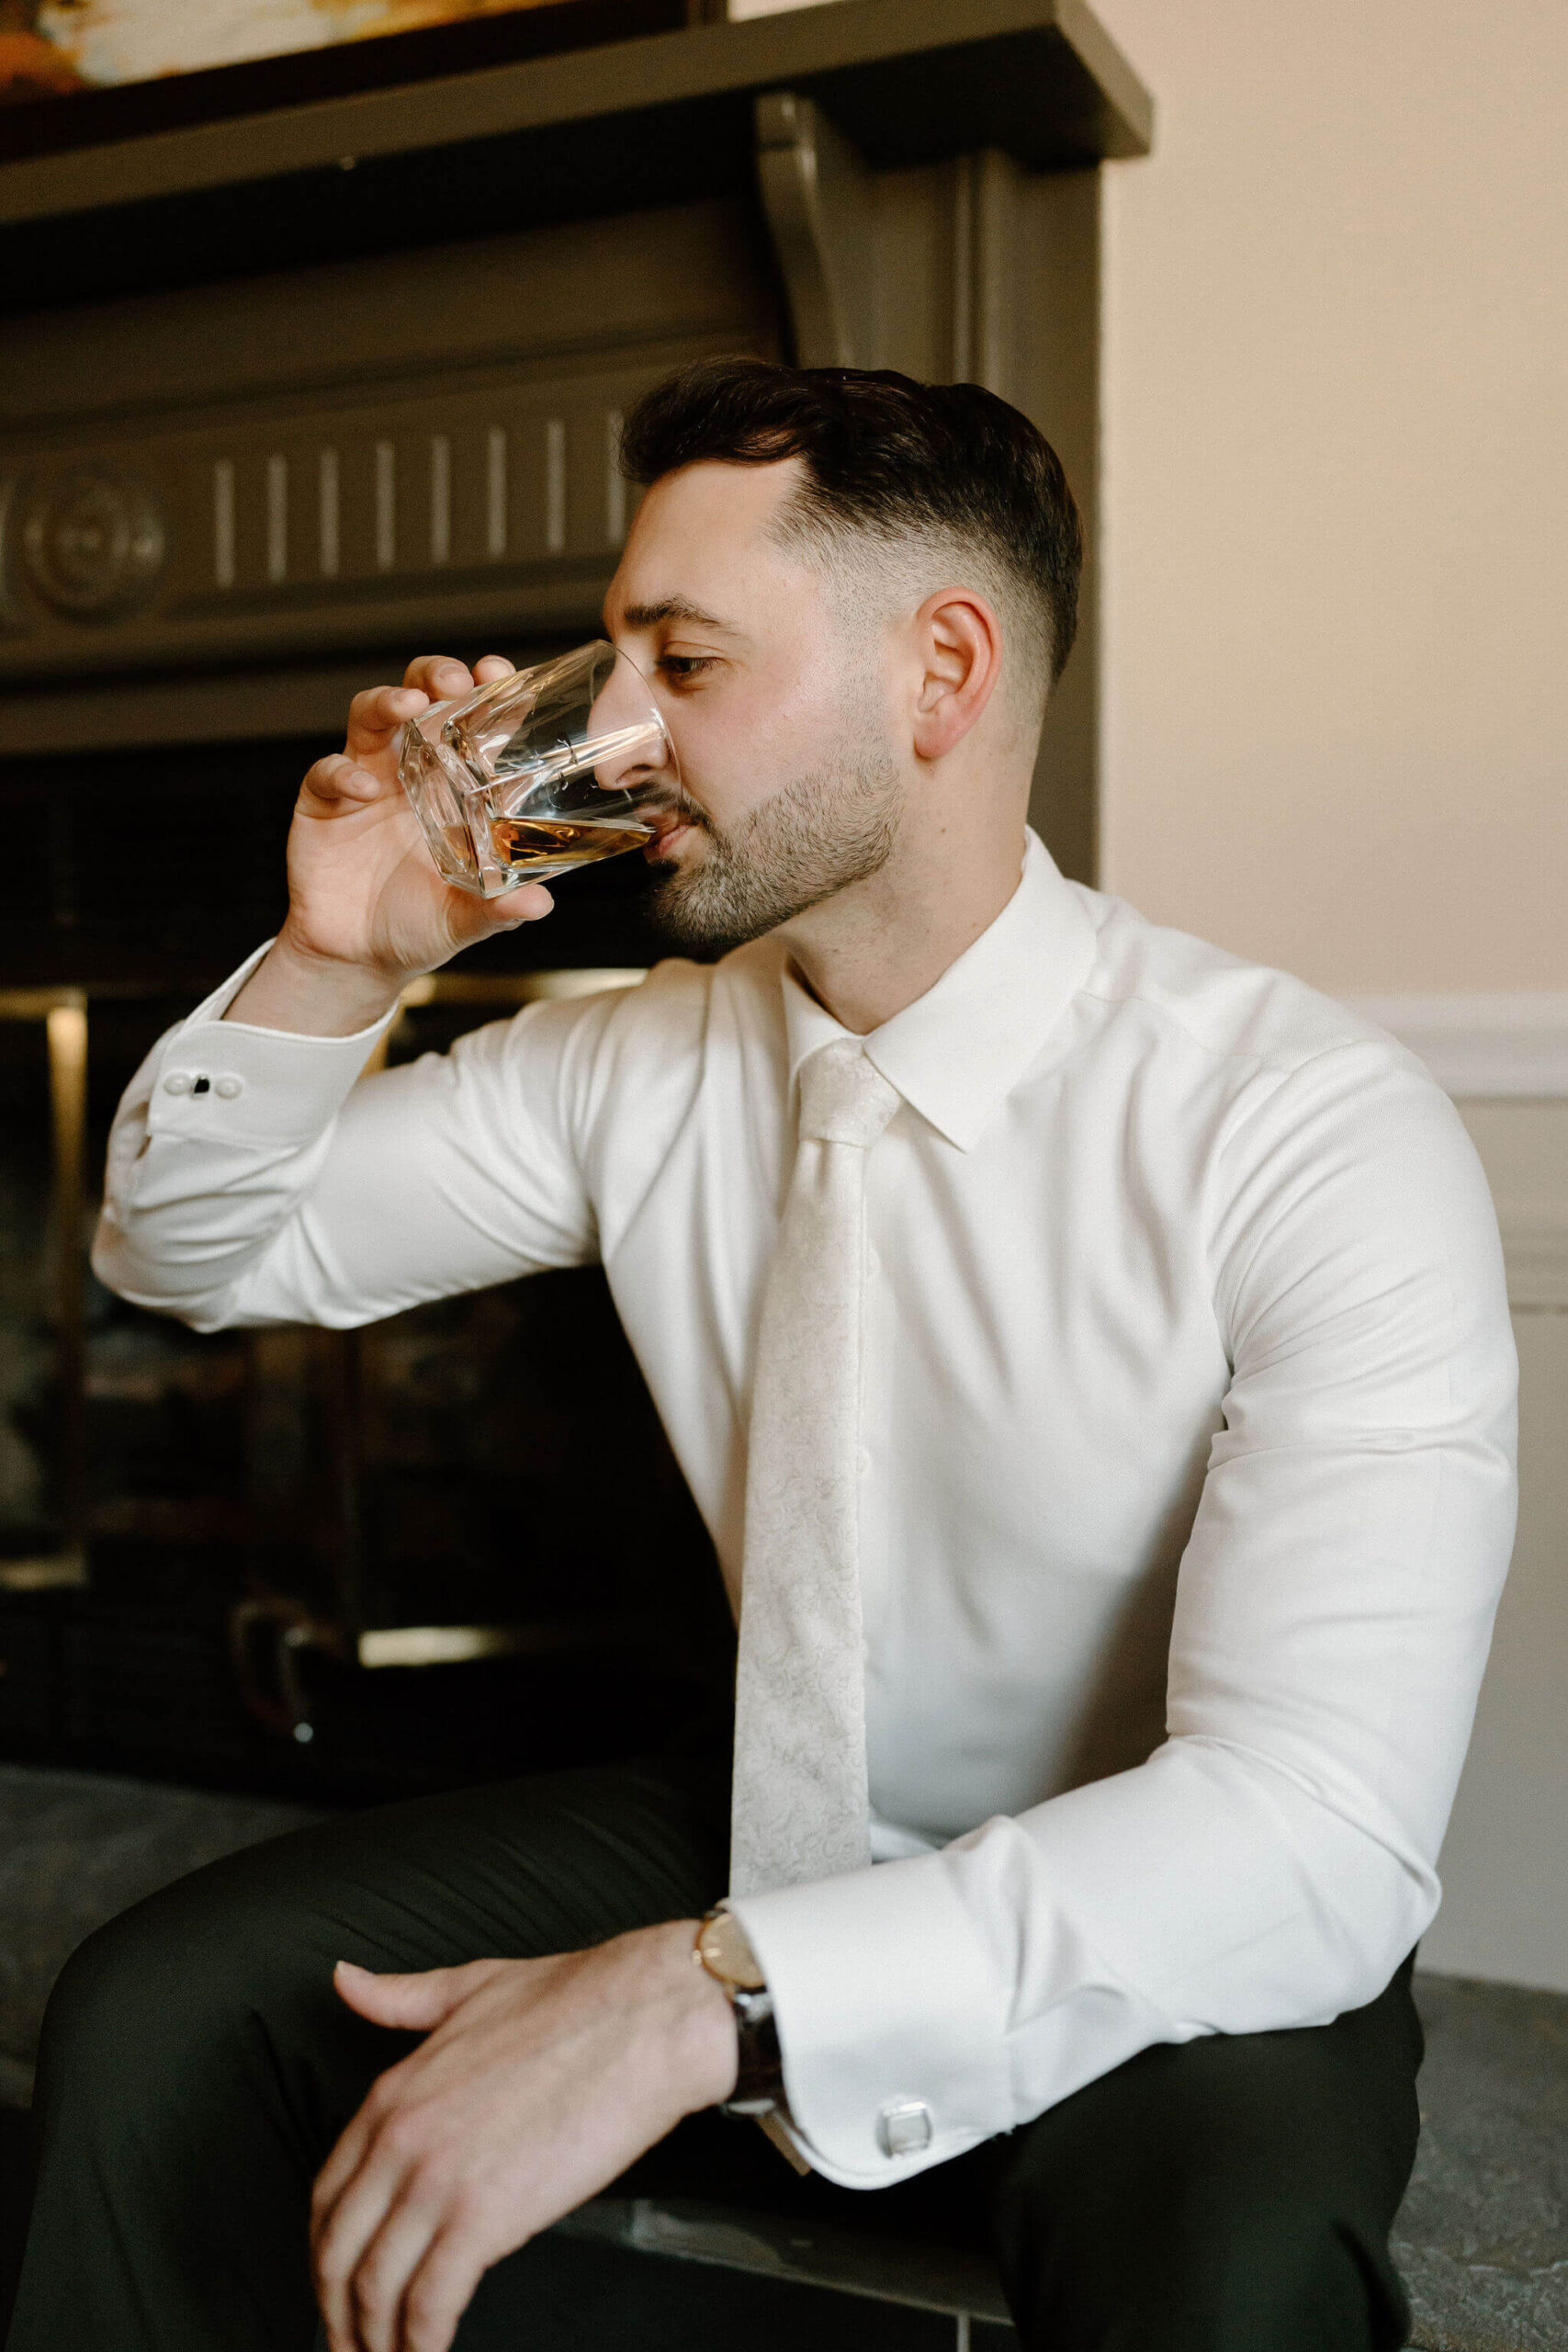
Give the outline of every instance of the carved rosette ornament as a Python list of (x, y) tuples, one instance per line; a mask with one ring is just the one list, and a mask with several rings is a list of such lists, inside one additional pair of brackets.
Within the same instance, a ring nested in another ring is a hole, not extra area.
[(108, 467), (97, 466), (71, 472), (37, 492), (28, 503), (20, 534), (21, 568), (36, 594), (55, 611), (84, 620), (116, 616), (142, 600), (151, 591), (164, 565), (166, 539), (163, 519), (153, 496), (142, 483)]

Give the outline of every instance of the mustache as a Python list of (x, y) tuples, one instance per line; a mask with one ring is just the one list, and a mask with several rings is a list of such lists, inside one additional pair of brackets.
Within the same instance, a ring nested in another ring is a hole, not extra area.
[(657, 820), (659, 832), (672, 831), (683, 824), (713, 833), (716, 828), (706, 811), (679, 785), (659, 787), (640, 797), (642, 808)]

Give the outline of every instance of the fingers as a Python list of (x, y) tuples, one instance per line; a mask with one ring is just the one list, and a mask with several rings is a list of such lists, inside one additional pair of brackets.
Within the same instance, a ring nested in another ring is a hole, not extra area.
[[(363, 2253), (348, 2284), (344, 2304), (348, 2330), (341, 2352), (447, 2352), (459, 2324), (491, 2256), (483, 2239), (456, 2213), (439, 2223), (429, 2211), (410, 2200), (395, 2204)], [(340, 2352), (339, 2341), (328, 2320), (331, 2352)]]
[(449, 699), (468, 693), (476, 682), (474, 674), (456, 657), (442, 655), (428, 655), (414, 658), (404, 672), (403, 688), (423, 691), (432, 701)]
[(468, 693), (477, 684), (485, 684), (513, 673), (513, 665), (503, 655), (482, 656), (472, 673), (454, 656), (423, 655), (409, 663), (400, 687), (384, 685), (362, 690), (351, 702), (346, 740), (346, 752), (356, 756), (385, 750), (399, 729), (429, 703), (450, 700)]
[(428, 2032), (440, 2023), (474, 1986), (468, 1968), (446, 1968), (411, 1973), (375, 1973), (341, 1960), (334, 1970), (334, 1988), (346, 2004), (367, 2020), (392, 2029)]
[(381, 797), (388, 788), (375, 775), (345, 754), (330, 754), (316, 762), (302, 779), (301, 798), (312, 804), (309, 812), (315, 815), (348, 815)]
[[(430, 700), (443, 698), (406, 685), (402, 687), (379, 686), (361, 691), (351, 701), (344, 749), (351, 755), (361, 757), (386, 750), (400, 729), (426, 707)], [(468, 672), (460, 672), (464, 684), (457, 691), (467, 690)]]
[(436, 2217), (408, 2199), (392, 2207), (371, 2242), (362, 2251), (349, 2284), (348, 2301), (354, 2324), (353, 2352), (402, 2352), (401, 2319), (406, 2290), (426, 2255), (438, 2225)]
[(399, 2180), (399, 2169), (378, 2142), (367, 2150), (363, 2144), (349, 2168), (349, 2177), (328, 2207), (326, 2170), (318, 2183), (314, 2203), (318, 2221), (313, 2232), (313, 2267), (318, 2301), (327, 2327), (332, 2352), (363, 2352), (358, 2300), (358, 2274), (366, 2249), (387, 2218)]
[(317, 2178), (311, 2199), (310, 2240), (313, 2256), (318, 2256), (323, 2247), (339, 2202), (367, 2156), (379, 2118), (374, 2108), (375, 2090), (343, 2132)]
[(471, 673), (457, 658), (445, 655), (428, 655), (414, 658), (404, 673), (403, 688), (423, 690), (432, 700), (448, 699), (466, 693), (475, 684), (485, 684), (514, 673), (514, 665), (504, 656), (490, 654), (478, 660)]
[(488, 2256), (478, 2241), (459, 2225), (450, 2225), (434, 2236), (407, 2287), (403, 2302), (401, 2340), (397, 2352), (448, 2352), (459, 2322), (488, 2264)]
[[(312, 2265), (318, 2301), (327, 2328), (330, 2352), (407, 2352), (417, 2343), (421, 2352), (446, 2352), (463, 2310), (491, 2255), (460, 2226), (476, 2219), (472, 2204), (446, 2165), (434, 2161), (427, 2123), (389, 2100), (384, 2076), (335, 2147), (316, 2185), (312, 2204)], [(412, 2291), (418, 2318), (417, 2335), (401, 2326), (406, 2295)], [(433, 2269), (426, 2260), (437, 2237), (444, 2241)]]

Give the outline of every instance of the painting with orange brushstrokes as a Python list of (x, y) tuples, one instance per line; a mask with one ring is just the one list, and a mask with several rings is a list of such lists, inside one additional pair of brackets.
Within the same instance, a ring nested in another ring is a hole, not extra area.
[(552, 0), (0, 0), (0, 100), (23, 100), (83, 89), (109, 87), (552, 4)]

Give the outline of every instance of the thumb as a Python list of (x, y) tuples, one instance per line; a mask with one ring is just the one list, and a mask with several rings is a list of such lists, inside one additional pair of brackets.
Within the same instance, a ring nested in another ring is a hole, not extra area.
[(465, 1969), (445, 1968), (412, 1973), (375, 1973), (345, 1961), (339, 1961), (333, 1971), (334, 1987), (341, 1998), (360, 2016), (385, 2028), (428, 2032), (443, 2022), (471, 1987), (458, 1981), (467, 1975)]
[(495, 899), (483, 899), (449, 886), (447, 917), (455, 951), (538, 920), (552, 912), (555, 902), (549, 891), (540, 883), (525, 883)]

